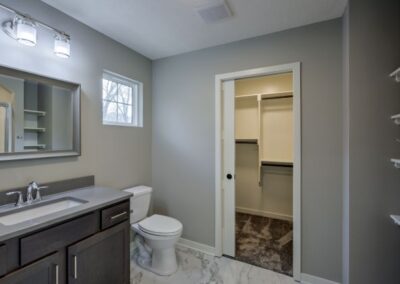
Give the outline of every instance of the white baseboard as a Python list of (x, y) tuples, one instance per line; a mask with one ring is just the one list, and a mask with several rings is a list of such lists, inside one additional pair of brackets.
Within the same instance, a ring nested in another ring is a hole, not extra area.
[(188, 239), (180, 238), (178, 241), (177, 245), (180, 246), (187, 248), (193, 249), (209, 255), (215, 256), (215, 248), (211, 246), (189, 240)]
[(303, 273), (301, 275), (301, 283), (304, 284), (338, 284), (340, 283), (336, 282), (322, 278), (315, 276)]
[(279, 213), (254, 209), (242, 207), (236, 207), (236, 212), (237, 212), (254, 215), (267, 217), (277, 219), (289, 221), (292, 221), (293, 219), (294, 218), (290, 215), (283, 214)]

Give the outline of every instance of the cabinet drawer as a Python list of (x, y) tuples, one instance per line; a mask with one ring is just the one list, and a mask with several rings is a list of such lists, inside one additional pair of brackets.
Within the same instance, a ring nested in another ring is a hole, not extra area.
[(89, 214), (61, 224), (45, 230), (33, 234), (20, 239), (21, 249), (21, 265), (24, 265), (39, 258), (56, 251), (80, 240), (95, 233), (99, 230), (98, 213), (94, 212)]
[(130, 215), (130, 205), (129, 201), (125, 201), (125, 202), (115, 205), (112, 206), (102, 210), (101, 213), (101, 228), (104, 229), (129, 219)]

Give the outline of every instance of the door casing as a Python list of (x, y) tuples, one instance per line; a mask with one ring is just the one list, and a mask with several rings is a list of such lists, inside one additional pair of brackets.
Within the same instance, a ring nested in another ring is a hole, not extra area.
[[(222, 143), (223, 135), (222, 131), (223, 113), (224, 106), (222, 100), (222, 84), (225, 81), (276, 74), (288, 72), (292, 72), (293, 76), (293, 123), (294, 127), (293, 160), (293, 252), (293, 276), (294, 280), (301, 281), (301, 62), (297, 62), (287, 64), (251, 69), (215, 75), (215, 256), (222, 256), (223, 252), (223, 194), (222, 189), (225, 176), (223, 169), (223, 160)], [(230, 107), (234, 108), (234, 103)]]

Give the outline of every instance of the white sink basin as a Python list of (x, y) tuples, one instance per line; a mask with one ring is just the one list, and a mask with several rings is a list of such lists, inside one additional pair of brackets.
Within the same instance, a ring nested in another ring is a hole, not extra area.
[(14, 225), (20, 223), (51, 214), (64, 210), (78, 206), (82, 204), (86, 203), (86, 201), (70, 198), (66, 198), (68, 199), (56, 200), (52, 202), (47, 202), (44, 204), (37, 204), (31, 205), (35, 207), (28, 208), (30, 207), (24, 208), (24, 207), (17, 209), (11, 211), (18, 211), (16, 212), (11, 212), (8, 214), (0, 216), (0, 223), (6, 226)]

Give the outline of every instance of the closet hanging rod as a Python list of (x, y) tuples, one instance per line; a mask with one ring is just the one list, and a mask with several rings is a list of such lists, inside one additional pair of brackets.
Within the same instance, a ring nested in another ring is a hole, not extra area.
[(285, 167), (291, 168), (293, 167), (293, 163), (289, 162), (283, 162), (267, 161), (262, 161), (262, 166), (268, 166)]
[(237, 95), (236, 94), (235, 99), (255, 98), (256, 98), (259, 96), (264, 97), (269, 96), (274, 97), (278, 97), (288, 95), (292, 95), (293, 93), (293, 91), (286, 91), (282, 92), (266, 93), (257, 93), (241, 95)]
[(257, 139), (236, 139), (235, 142), (237, 144), (257, 144)]
[(292, 95), (285, 95), (287, 96), (282, 96), (266, 97), (262, 98), (262, 100), (267, 100), (278, 99), (291, 98), (294, 96)]

